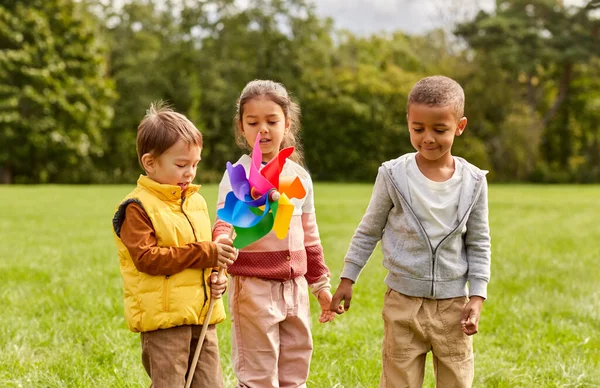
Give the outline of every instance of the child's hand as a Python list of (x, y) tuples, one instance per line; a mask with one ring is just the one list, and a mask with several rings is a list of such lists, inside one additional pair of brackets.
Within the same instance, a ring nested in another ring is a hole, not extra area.
[(229, 265), (233, 264), (237, 256), (237, 250), (230, 245), (219, 242), (216, 242), (217, 249), (218, 253), (217, 262), (218, 267), (225, 269), (227, 269)]
[(332, 321), (335, 317), (335, 313), (332, 311), (330, 311), (330, 307), (332, 299), (332, 295), (328, 289), (323, 289), (325, 290), (320, 291), (317, 298), (321, 307), (321, 312), (319, 320), (320, 323), (324, 323)]
[[(340, 283), (336, 291), (333, 296), (330, 306), (330, 311), (340, 314), (344, 313), (345, 311), (349, 310), (352, 297), (352, 289), (353, 283), (350, 279), (342, 278)], [(344, 306), (339, 305), (343, 299), (344, 303)]]
[(478, 332), (478, 323), (484, 300), (484, 298), (477, 296), (472, 296), (468, 302), (463, 309), (461, 320), (462, 330), (466, 335), (470, 336)]
[(218, 236), (217, 236), (214, 241), (215, 243), (219, 243), (231, 246), (233, 247), (233, 241), (229, 235), (227, 234), (222, 234)]
[(222, 295), (227, 289), (227, 276), (223, 273), (220, 277), (218, 272), (212, 272), (210, 277), (211, 289), (211, 294), (212, 298), (216, 299), (220, 299)]

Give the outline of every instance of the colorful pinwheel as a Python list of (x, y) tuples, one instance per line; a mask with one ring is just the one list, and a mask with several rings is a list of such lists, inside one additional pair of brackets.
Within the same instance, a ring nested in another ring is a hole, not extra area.
[(298, 177), (279, 177), (286, 160), (294, 151), (293, 147), (284, 148), (278, 154), (261, 169), (262, 155), (260, 148), (260, 136), (257, 137), (252, 154), (252, 160), (248, 174), (242, 165), (233, 166), (229, 161), (226, 166), (232, 189), (226, 196), (224, 207), (217, 212), (218, 217), (234, 227), (236, 234), (234, 241), (234, 247), (240, 249), (258, 240), (274, 230), (278, 239), (283, 239), (287, 234), (294, 209), (291, 198), (303, 198), (306, 194), (305, 188)]

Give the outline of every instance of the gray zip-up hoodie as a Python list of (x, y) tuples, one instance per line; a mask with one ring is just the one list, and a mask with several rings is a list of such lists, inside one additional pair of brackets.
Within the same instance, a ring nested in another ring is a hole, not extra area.
[(389, 272), (384, 281), (390, 288), (405, 295), (437, 299), (453, 298), (467, 295), (467, 281), (469, 285), (469, 296), (487, 297), (487, 287), (490, 277), (491, 248), (488, 218), (487, 183), (485, 176), (488, 171), (483, 171), (459, 157), (455, 157), (455, 161), (463, 165), (463, 177), (458, 207), (458, 219), (453, 231), (441, 240), (437, 247), (432, 246), (425, 230), (408, 202), (407, 154), (384, 163), (379, 169), (369, 205), (350, 243), (341, 277), (356, 281), (380, 239), (383, 252), (383, 265)]

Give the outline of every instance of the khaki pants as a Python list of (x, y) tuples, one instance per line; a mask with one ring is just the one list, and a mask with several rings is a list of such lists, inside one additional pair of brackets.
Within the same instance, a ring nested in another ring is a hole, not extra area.
[(474, 368), (472, 344), (472, 338), (462, 333), (460, 324), (462, 310), (469, 298), (464, 297), (436, 300), (406, 296), (388, 288), (384, 299), (383, 316), (384, 321), (383, 360), (383, 369), (380, 386), (384, 388), (419, 387), (423, 385), (426, 354), (431, 350), (433, 354), (433, 363), (437, 387), (441, 388), (462, 387), (471, 387), (474, 375)]
[[(202, 327), (201, 325), (175, 327), (168, 329), (162, 329), (141, 333), (142, 351), (142, 363), (152, 381), (151, 388), (183, 388), (192, 362)], [(198, 388), (212, 387), (223, 388), (222, 372), (219, 357), (217, 334), (215, 325), (209, 325), (206, 334), (194, 374), (191, 387)]]
[(283, 282), (252, 277), (234, 276), (231, 281), (229, 305), (232, 322), (232, 336), (233, 366), (238, 382), (237, 387), (259, 388), (282, 387), (306, 387), (312, 351), (312, 340), (310, 328), (310, 318), (307, 281), (303, 276)]

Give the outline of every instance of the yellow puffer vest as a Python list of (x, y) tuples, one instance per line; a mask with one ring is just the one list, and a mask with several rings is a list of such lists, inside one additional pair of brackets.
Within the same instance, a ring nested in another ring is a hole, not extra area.
[[(186, 191), (185, 198), (181, 199), (181, 189), (177, 186), (159, 184), (144, 175), (139, 177), (136, 189), (126, 196), (117, 210), (113, 220), (113, 226), (119, 256), (124, 292), (124, 307), (127, 324), (130, 330), (138, 333), (184, 325), (196, 325), (203, 324), (210, 302), (209, 279), (212, 269), (187, 269), (179, 273), (168, 276), (152, 276), (137, 270), (127, 249), (119, 237), (121, 226), (124, 220), (126, 206), (133, 201), (140, 203), (150, 218), (156, 234), (157, 246), (183, 246), (190, 242), (211, 241), (211, 223), (204, 198), (197, 192), (201, 186), (191, 184)], [(212, 324), (221, 322), (226, 318), (222, 300), (217, 299), (209, 323)]]

